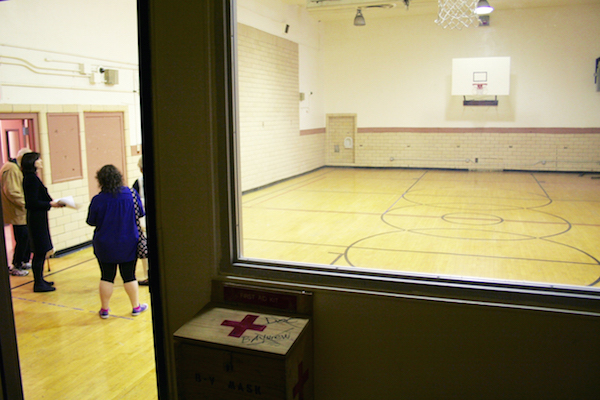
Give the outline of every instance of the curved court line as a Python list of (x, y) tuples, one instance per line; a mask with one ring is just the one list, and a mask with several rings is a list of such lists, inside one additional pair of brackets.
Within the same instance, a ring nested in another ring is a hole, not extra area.
[[(547, 213), (546, 214), (564, 220), (568, 225), (568, 229), (560, 234), (551, 235), (543, 237), (540, 237), (540, 239), (556, 244), (560, 244), (564, 246), (569, 247), (577, 251), (579, 251), (596, 261), (599, 265), (600, 263), (596, 258), (592, 256), (588, 253), (578, 248), (573, 247), (573, 246), (560, 243), (547, 239), (550, 237), (559, 236), (557, 235), (563, 234), (568, 231), (572, 228), (572, 224), (567, 219), (551, 214)], [(531, 176), (536, 182), (540, 188), (546, 195), (550, 202), (549, 204), (552, 204), (553, 200), (548, 193), (536, 176), (532, 172)], [(597, 279), (593, 282), (586, 286), (594, 286), (600, 282), (600, 274)], [(538, 212), (545, 213), (544, 211), (532, 210)]]
[[(541, 225), (550, 224), (559, 227), (565, 225), (564, 229), (554, 233), (538, 237), (542, 238), (555, 236), (563, 234), (569, 231), (572, 226), (568, 221), (561, 217), (543, 211), (535, 210), (530, 210), (525, 208), (520, 210), (535, 212), (533, 213), (540, 213), (554, 218), (558, 220), (556, 222), (540, 221), (507, 220), (497, 216), (493, 216), (502, 219), (502, 223), (515, 223)], [(383, 222), (392, 227), (399, 229), (410, 230), (397, 225), (393, 222), (387, 220), (395, 217), (400, 218), (404, 217), (413, 218), (425, 218), (440, 219), (450, 223), (454, 223), (443, 219), (445, 214), (437, 216), (409, 215), (403, 214), (402, 215), (389, 212), (384, 216), (382, 216)], [(422, 206), (413, 205), (404, 207), (398, 208), (391, 211), (403, 209), (404, 208), (420, 207)], [(486, 215), (486, 214), (475, 212), (480, 210), (474, 210), (471, 214)], [(463, 213), (468, 214), (468, 211), (463, 211)], [(434, 228), (437, 229), (446, 229), (444, 228)], [(427, 207), (426, 205), (421, 207)], [(538, 236), (533, 236), (537, 238)], [(499, 223), (495, 225), (501, 224)]]
[(429, 171), (425, 171), (419, 178), (415, 179), (415, 182), (406, 189), (404, 193), (395, 201), (382, 213), (382, 218), (401, 200), (403, 199), (406, 194), (410, 192), (412, 188), (416, 185), (427, 175)]
[[(495, 208), (489, 211), (497, 211), (526, 210), (543, 214), (563, 222), (566, 226), (565, 230), (548, 235), (538, 237), (530, 235), (525, 235), (510, 233), (511, 235), (522, 236), (522, 239), (500, 239), (502, 241), (518, 241), (536, 239), (541, 239), (556, 244), (561, 244), (547, 239), (559, 236), (571, 231), (572, 223), (563, 217), (540, 210), (553, 204), (553, 200), (541, 183), (533, 173), (529, 173), (530, 177), (536, 182), (543, 194), (538, 195), (531, 192), (527, 192), (546, 199), (545, 204), (535, 205), (524, 207), (500, 205), (491, 205)], [(381, 219), (386, 225), (400, 229), (386, 219), (392, 216), (391, 211), (403, 208), (411, 208), (419, 206), (438, 208), (444, 207), (453, 209), (448, 203), (443, 204), (439, 203), (428, 203), (418, 202), (410, 198), (409, 194), (414, 193), (415, 186), (427, 175), (427, 171), (417, 180), (381, 215)], [(578, 248), (571, 246), (565, 245), (573, 250), (583, 254), (595, 261), (595, 264), (591, 263), (588, 265), (600, 265), (599, 261), (588, 253)], [(347, 247), (344, 256), (349, 265), (354, 266), (354, 264), (350, 261), (348, 252), (362, 241), (360, 240)], [(443, 237), (445, 236), (433, 235), (415, 230), (406, 229), (406, 231), (413, 233), (436, 237)], [(402, 198), (412, 204), (408, 206), (394, 208)], [(593, 286), (600, 283), (600, 274), (597, 279), (586, 286)], [(473, 203), (476, 206), (480, 206), (489, 207), (489, 204)], [(473, 239), (469, 238), (469, 240), (491, 240), (498, 241), (499, 239)], [(493, 257), (495, 258), (518, 259), (513, 257)], [(461, 211), (464, 211), (464, 203), (460, 203)], [(497, 233), (497, 231), (483, 230), (479, 231)], [(438, 217), (447, 222), (451, 223), (450, 221), (446, 221), (443, 216)], [(472, 211), (481, 211), (482, 209), (477, 208)], [(497, 225), (505, 222), (503, 218)], [(462, 239), (460, 238), (449, 237), (452, 239)], [(369, 237), (362, 239), (365, 240), (369, 239)], [(498, 209), (494, 207), (504, 207)], [(511, 221), (514, 222), (523, 222), (521, 221)]]
[[(348, 251), (355, 248), (361, 250), (378, 251), (395, 252), (406, 253), (427, 254), (446, 255), (451, 256), (475, 258), (475, 257), (482, 258), (500, 259), (513, 260), (530, 261), (550, 263), (561, 263), (579, 265), (585, 265), (594, 266), (599, 265), (598, 260), (590, 255), (590, 258), (595, 261), (590, 263), (584, 262), (568, 261), (536, 258), (514, 257), (492, 255), (478, 254), (456, 253), (449, 252), (427, 251), (412, 250), (370, 247), (369, 246), (359, 247), (355, 246), (360, 242), (380, 236), (398, 233), (400, 232), (386, 232), (365, 237), (356, 241), (347, 247), (344, 253), (344, 256), (349, 265), (353, 267), (359, 267), (351, 262), (348, 257)], [(579, 251), (576, 247), (572, 249)], [(583, 252), (582, 253), (587, 255), (587, 253)]]
[(388, 212), (393, 209), (396, 204), (403, 199), (405, 195), (411, 191), (413, 187), (419, 183), (428, 173), (430, 171), (425, 171), (425, 172), (421, 174), (421, 176), (417, 178), (413, 184), (409, 186), (399, 198), (395, 201), (381, 214), (380, 218), (383, 223), (394, 228), (401, 229), (392, 225), (385, 220), (385, 217)]
[[(574, 246), (558, 242), (544, 238), (540, 238), (540, 239), (554, 244), (563, 246), (582, 253), (592, 259), (596, 262), (596, 264), (600, 265), (600, 260), (593, 256), (587, 252), (575, 247)], [(600, 283), (600, 274), (599, 276), (596, 280), (586, 286), (594, 286), (599, 283)]]
[[(442, 215), (441, 218), (442, 220), (451, 224), (478, 226), (482, 225), (482, 223), (475, 223), (461, 222), (464, 221), (484, 221), (483, 224), (490, 225), (497, 225), (503, 223), (504, 219), (501, 217), (488, 214), (461, 212), (463, 213), (453, 213)], [(481, 218), (469, 217), (460, 217), (460, 215), (470, 215), (481, 215)]]
[(530, 211), (544, 214), (558, 219), (564, 221), (564, 222), (567, 226), (567, 227), (564, 231), (549, 235), (538, 237), (541, 239), (545, 239), (551, 237), (562, 235), (570, 231), (572, 227), (572, 225), (569, 221), (562, 217), (557, 215), (548, 213), (544, 211), (536, 210), (530, 210)]

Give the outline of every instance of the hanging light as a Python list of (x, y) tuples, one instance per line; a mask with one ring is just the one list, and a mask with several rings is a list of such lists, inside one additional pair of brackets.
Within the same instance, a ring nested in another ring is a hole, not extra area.
[(357, 13), (354, 20), (354, 25), (357, 26), (365, 26), (366, 24), (366, 22), (363, 16), (360, 8), (358, 8), (357, 11)]
[(479, 0), (476, 7), (475, 12), (477, 15), (481, 15), (490, 14), (494, 9), (495, 8), (491, 7), (487, 0)]

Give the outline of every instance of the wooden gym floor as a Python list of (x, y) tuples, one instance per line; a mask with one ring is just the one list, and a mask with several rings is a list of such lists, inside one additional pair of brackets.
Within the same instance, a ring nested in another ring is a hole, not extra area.
[[(157, 399), (152, 321), (150, 310), (136, 317), (131, 316), (131, 306), (124, 290), (121, 278), (117, 274), (114, 291), (111, 301), (111, 316), (107, 319), (100, 319), (98, 315), (100, 304), (98, 289), (100, 271), (91, 247), (77, 252), (49, 260), (51, 271), (45, 271), (46, 279), (54, 282), (58, 290), (48, 293), (33, 293), (33, 280), (31, 274), (24, 277), (10, 276), (19, 354), (25, 399), (67, 400), (72, 399)], [(150, 303), (148, 287), (140, 287), (140, 302)], [(139, 261), (138, 271), (142, 270)]]
[(284, 260), (360, 269), (394, 271), (471, 279), (528, 282), (556, 285), (599, 287), (600, 267), (600, 182), (591, 174), (523, 172), (486, 172), (442, 170), (341, 168), (323, 168), (311, 173), (244, 195), (242, 204), (243, 256), (251, 258)]
[[(486, 172), (397, 169), (322, 168), (316, 171), (244, 195), (242, 201), (243, 255), (247, 257), (295, 261), (349, 268), (372, 269), (464, 278), (534, 282), (543, 284), (599, 287), (600, 267), (600, 182), (594, 175), (570, 173)], [(99, 267), (90, 247), (72, 254), (50, 260), (48, 279), (56, 282), (57, 291), (49, 293), (32, 293), (32, 277), (10, 277), (25, 399), (157, 399), (151, 313), (147, 312), (135, 318), (130, 315), (130, 305), (118, 276), (111, 304), (111, 318), (102, 321), (98, 316), (99, 302), (98, 288)], [(148, 287), (140, 287), (140, 301), (150, 303)]]

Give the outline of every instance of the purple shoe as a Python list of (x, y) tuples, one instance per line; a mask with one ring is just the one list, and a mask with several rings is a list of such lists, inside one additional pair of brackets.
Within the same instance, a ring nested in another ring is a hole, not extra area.
[(101, 308), (99, 312), (99, 314), (100, 318), (105, 319), (109, 318), (109, 309), (103, 309)]
[(148, 309), (148, 305), (144, 303), (142, 304), (141, 304), (137, 307), (133, 308), (132, 312), (132, 316), (137, 316)]

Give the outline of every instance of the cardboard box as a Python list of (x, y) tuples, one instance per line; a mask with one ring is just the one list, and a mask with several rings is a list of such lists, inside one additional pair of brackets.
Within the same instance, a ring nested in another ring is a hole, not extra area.
[(309, 400), (314, 398), (312, 326), (309, 318), (301, 315), (293, 316), (267, 313), (250, 308), (232, 308), (225, 305), (211, 304), (175, 333), (175, 351), (179, 398), (186, 400), (196, 399), (219, 400), (248, 399)]

